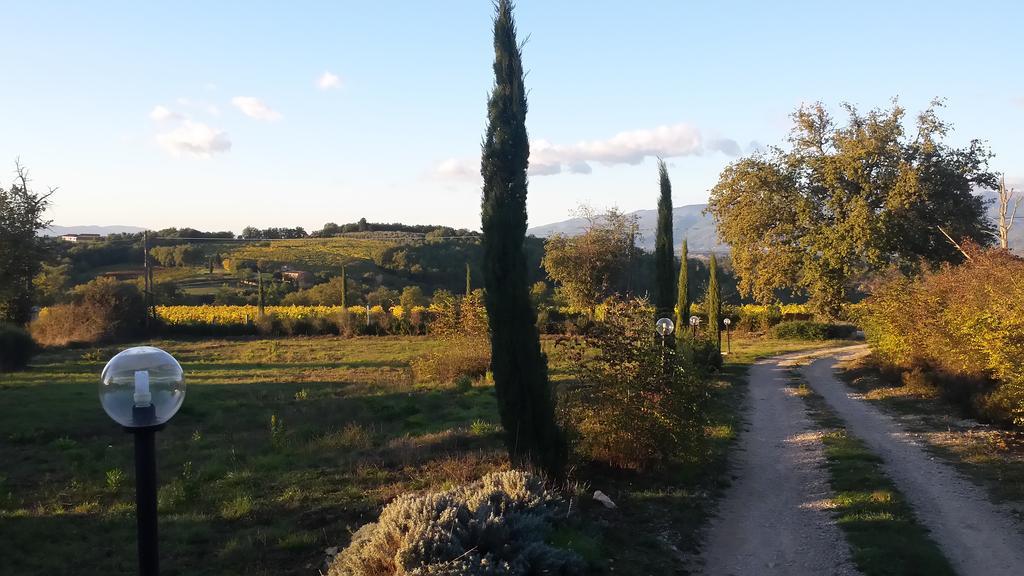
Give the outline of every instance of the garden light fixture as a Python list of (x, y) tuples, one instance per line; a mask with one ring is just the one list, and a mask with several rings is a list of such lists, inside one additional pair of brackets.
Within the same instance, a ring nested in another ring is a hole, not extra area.
[(126, 349), (114, 356), (103, 369), (100, 380), (99, 393), (101, 404), (108, 415), (134, 437), (139, 568), (140, 576), (156, 576), (158, 571), (157, 514), (157, 487), (155, 449), (155, 434), (180, 410), (185, 394), (184, 373), (179, 363), (168, 353), (158, 348), (143, 346)]
[(672, 320), (666, 317), (664, 317), (657, 320), (655, 325), (656, 331), (661, 337), (663, 346), (665, 345), (665, 338), (674, 331), (674, 324)]
[(727, 354), (731, 354), (731, 326), (732, 322), (730, 318), (726, 317), (723, 321), (723, 323), (726, 329), (727, 349)]

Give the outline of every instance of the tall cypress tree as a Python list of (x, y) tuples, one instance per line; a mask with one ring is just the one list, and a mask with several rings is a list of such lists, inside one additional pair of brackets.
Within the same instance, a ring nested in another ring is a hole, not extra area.
[(347, 281), (344, 264), (341, 269), (341, 299), (340, 304), (343, 309), (347, 309)]
[(483, 179), (481, 214), (485, 303), (490, 322), (492, 369), (506, 444), (513, 462), (531, 462), (556, 479), (564, 478), (567, 449), (564, 434), (555, 421), (554, 400), (548, 377), (546, 356), (541, 353), (536, 315), (529, 298), (527, 268), (524, 246), (527, 223), (526, 207), (529, 142), (525, 123), (527, 104), (520, 50), (510, 0), (497, 0), (494, 21), (495, 81), (488, 103), (488, 122), (483, 144), (481, 172)]
[(717, 261), (715, 256), (712, 252), (709, 262), (709, 281), (705, 301), (708, 323), (707, 333), (710, 340), (720, 349), (721, 347), (721, 321), (722, 313), (720, 289), (717, 276)]
[(472, 288), (471, 287), (471, 270), (468, 261), (465, 265), (466, 270), (465, 285), (465, 295), (468, 296), (471, 292)]
[(676, 339), (682, 339), (687, 332), (684, 327), (687, 326), (690, 313), (690, 304), (688, 286), (688, 250), (687, 239), (684, 237), (681, 248), (681, 265), (678, 280), (676, 310), (675, 322), (676, 324)]
[(675, 272), (675, 261), (673, 251), (673, 233), (672, 229), (673, 221), (671, 190), (671, 186), (665, 162), (660, 158), (658, 162), (660, 195), (658, 203), (658, 212), (655, 245), (655, 286), (654, 303), (657, 317), (672, 317), (677, 295)]

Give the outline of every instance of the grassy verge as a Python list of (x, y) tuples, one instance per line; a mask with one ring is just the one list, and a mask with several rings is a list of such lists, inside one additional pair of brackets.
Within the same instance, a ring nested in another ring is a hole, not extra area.
[[(751, 365), (760, 359), (790, 352), (848, 344), (835, 341), (813, 342), (770, 339), (733, 335), (732, 350), (721, 371), (709, 383), (711, 395), (706, 432), (708, 441), (702, 462), (677, 465), (661, 472), (636, 473), (618, 470), (587, 468), (576, 473), (585, 483), (579, 490), (581, 508), (588, 521), (585, 533), (573, 535), (607, 573), (635, 575), (666, 574), (687, 574), (687, 562), (699, 550), (703, 528), (715, 509), (717, 501), (731, 482), (728, 465), (729, 457), (743, 423), (741, 408), (747, 389), (747, 373)], [(619, 505), (615, 510), (606, 510), (591, 499), (594, 490), (602, 490)]]
[(865, 576), (929, 575), (939, 576), (955, 574), (939, 547), (930, 537), (926, 528), (919, 524), (911, 507), (884, 471), (881, 459), (861, 441), (847, 432), (841, 419), (831, 410), (826, 401), (795, 376), (793, 383), (797, 395), (803, 398), (812, 419), (825, 430), (822, 437), (831, 487), (835, 495), (830, 504), (832, 512), (850, 545), (854, 562)]
[[(346, 545), (351, 531), (376, 518), (382, 506), (403, 491), (442, 488), (508, 465), (498, 433), (494, 387), (479, 385), (460, 387), (416, 384), (410, 376), (409, 360), (438, 346), (428, 338), (316, 338), (269, 340), (155, 341), (177, 357), (187, 372), (188, 391), (182, 410), (157, 438), (161, 551), (163, 574), (216, 575), (245, 574), (317, 574), (326, 548)], [(28, 372), (0, 375), (0, 507), (0, 551), (5, 573), (28, 574), (93, 574), (133, 573), (135, 566), (135, 529), (131, 438), (105, 416), (96, 397), (100, 369), (117, 348), (50, 351), (36, 358)]]
[(865, 400), (877, 405), (898, 419), (906, 429), (917, 434), (933, 454), (952, 464), (984, 487), (995, 501), (1012, 505), (1019, 518), (1024, 514), (1024, 432), (982, 425), (966, 418), (962, 407), (943, 399), (937, 389), (911, 376), (901, 380), (883, 375), (870, 357), (857, 359), (842, 365), (839, 374), (851, 387), (863, 394)]

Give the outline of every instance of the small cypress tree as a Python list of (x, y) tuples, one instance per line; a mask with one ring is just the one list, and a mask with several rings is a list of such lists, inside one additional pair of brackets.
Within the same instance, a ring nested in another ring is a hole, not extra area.
[(465, 295), (468, 296), (472, 293), (471, 280), (471, 270), (468, 261), (465, 265), (466, 270), (465, 285)]
[(688, 324), (690, 313), (690, 304), (688, 286), (688, 249), (687, 240), (685, 237), (682, 242), (681, 251), (681, 263), (678, 281), (678, 288), (675, 320), (676, 326), (676, 330), (675, 334), (677, 339), (682, 339), (687, 332), (685, 328)]
[(710, 340), (715, 343), (718, 348), (721, 349), (721, 324), (722, 310), (720, 289), (717, 276), (717, 261), (715, 255), (712, 254), (709, 261), (709, 281), (705, 301), (708, 323), (707, 333)]
[(347, 309), (347, 281), (344, 264), (341, 269), (341, 275), (340, 273), (341, 283), (341, 295), (340, 304), (343, 309)]
[(495, 82), (488, 101), (488, 121), (482, 148), (481, 172), (483, 179), (481, 215), (485, 304), (490, 321), (491, 365), (506, 444), (514, 464), (530, 461), (555, 479), (564, 479), (567, 448), (565, 437), (555, 420), (554, 400), (548, 376), (546, 356), (541, 352), (535, 312), (530, 300), (524, 243), (527, 224), (527, 175), (529, 143), (526, 125), (527, 102), (520, 51), (510, 0), (497, 0), (494, 22)]
[(673, 252), (673, 233), (672, 229), (673, 221), (671, 190), (671, 186), (665, 162), (660, 158), (658, 162), (660, 195), (658, 205), (657, 225), (655, 243), (655, 306), (657, 318), (673, 316), (673, 311), (677, 297), (675, 270), (675, 260)]
[(257, 313), (257, 318), (263, 318), (264, 314), (265, 300), (265, 296), (263, 280), (262, 266), (257, 263), (258, 290)]

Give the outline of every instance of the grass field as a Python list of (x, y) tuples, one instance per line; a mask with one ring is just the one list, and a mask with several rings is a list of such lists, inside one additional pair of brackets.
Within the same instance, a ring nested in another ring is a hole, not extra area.
[[(508, 465), (498, 434), (494, 388), (481, 384), (461, 388), (413, 383), (408, 361), (437, 347), (429, 338), (379, 337), (348, 339), (317, 337), (270, 340), (155, 341), (177, 357), (186, 371), (189, 387), (183, 409), (158, 437), (162, 566), (164, 574), (316, 574), (328, 547), (346, 545), (350, 532), (376, 517), (383, 505), (404, 491), (446, 487)], [(130, 574), (135, 568), (132, 439), (107, 418), (97, 400), (98, 374), (116, 347), (50, 351), (36, 358), (29, 371), (0, 376), (0, 552), (6, 574)], [(657, 475), (582, 467), (574, 475), (581, 521), (553, 536), (555, 544), (574, 548), (607, 573), (632, 574), (679, 573), (682, 556), (697, 549), (699, 529), (727, 481), (726, 457), (740, 423), (736, 409), (743, 394), (746, 368), (758, 357), (825, 344), (737, 339), (724, 371), (712, 384), (708, 461), (703, 467), (681, 466)], [(568, 377), (558, 358), (559, 347), (547, 340), (544, 347), (552, 356), (552, 379), (559, 383)], [(599, 488), (620, 504), (618, 510), (606, 511), (589, 498)]]
[[(375, 518), (381, 506), (399, 493), (468, 480), (506, 464), (495, 427), (496, 405), (492, 387), (424, 387), (412, 383), (407, 361), (435, 346), (427, 339), (375, 338), (371, 339), (297, 338), (275, 341), (155, 342), (176, 356), (186, 370), (189, 387), (183, 409), (158, 437), (162, 557), (165, 574), (315, 574), (327, 547), (347, 543), (349, 531)], [(108, 348), (51, 352), (38, 357), (28, 372), (0, 375), (0, 549), (4, 574), (107, 574), (135, 571), (132, 447), (131, 438), (106, 417), (97, 400), (97, 378), (104, 363), (116, 350)]]

